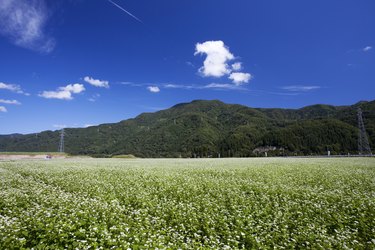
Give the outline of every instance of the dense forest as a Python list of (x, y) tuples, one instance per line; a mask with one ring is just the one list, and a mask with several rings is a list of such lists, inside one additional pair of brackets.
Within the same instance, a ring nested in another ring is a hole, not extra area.
[[(178, 104), (168, 109), (152, 113), (144, 113), (134, 118), (111, 124), (105, 124), (84, 128), (65, 128), (65, 152), (74, 155), (88, 155), (102, 157), (126, 154), (130, 154), (140, 157), (241, 157), (270, 155), (317, 155), (326, 154), (328, 150), (333, 154), (358, 154), (358, 147), (357, 108), (362, 109), (368, 137), (371, 145), (375, 148), (375, 101), (367, 102), (363, 101), (351, 106), (314, 105), (298, 109), (276, 109), (250, 108), (242, 105), (226, 104), (217, 100), (209, 101), (197, 100), (190, 103)], [(5, 152), (52, 152), (58, 149), (60, 137), (60, 131), (45, 131), (40, 133), (23, 135), (19, 134), (5, 135), (0, 135), (0, 151)]]

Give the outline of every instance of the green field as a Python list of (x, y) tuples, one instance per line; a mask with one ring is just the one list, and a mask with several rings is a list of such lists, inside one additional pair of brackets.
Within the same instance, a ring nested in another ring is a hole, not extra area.
[(17, 249), (22, 248), (47, 249), (65, 248), (70, 249), (107, 248), (134, 249), (161, 248), (184, 249), (239, 249), (300, 248), (323, 249), (375, 249), (375, 158), (307, 159), (262, 158), (264, 159), (64, 159), (24, 161), (0, 161), (0, 249)]

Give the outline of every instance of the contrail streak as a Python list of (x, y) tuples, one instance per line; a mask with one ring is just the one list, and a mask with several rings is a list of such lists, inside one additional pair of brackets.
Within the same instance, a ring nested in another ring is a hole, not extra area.
[(108, 0), (108, 1), (118, 8), (125, 12), (126, 13), (130, 16), (134, 18), (136, 20), (141, 23), (143, 23), (141, 20), (125, 9), (111, 0)]

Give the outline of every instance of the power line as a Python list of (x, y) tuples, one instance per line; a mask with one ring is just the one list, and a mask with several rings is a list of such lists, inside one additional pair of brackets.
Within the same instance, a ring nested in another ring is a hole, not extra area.
[(365, 127), (363, 120), (363, 117), (361, 108), (358, 108), (357, 112), (358, 124), (358, 151), (360, 155), (372, 155), (371, 149), (369, 143)]

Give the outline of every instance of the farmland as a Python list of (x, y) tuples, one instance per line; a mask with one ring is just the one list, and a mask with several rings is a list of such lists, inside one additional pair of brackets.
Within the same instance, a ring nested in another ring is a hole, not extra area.
[(79, 249), (98, 248), (106, 249), (111, 248), (137, 249), (152, 248), (211, 248), (230, 249), (307, 248), (316, 249), (375, 248), (375, 158), (297, 159), (293, 158), (239, 159), (67, 159), (0, 161), (0, 249), (32, 248), (36, 249), (57, 248)]

